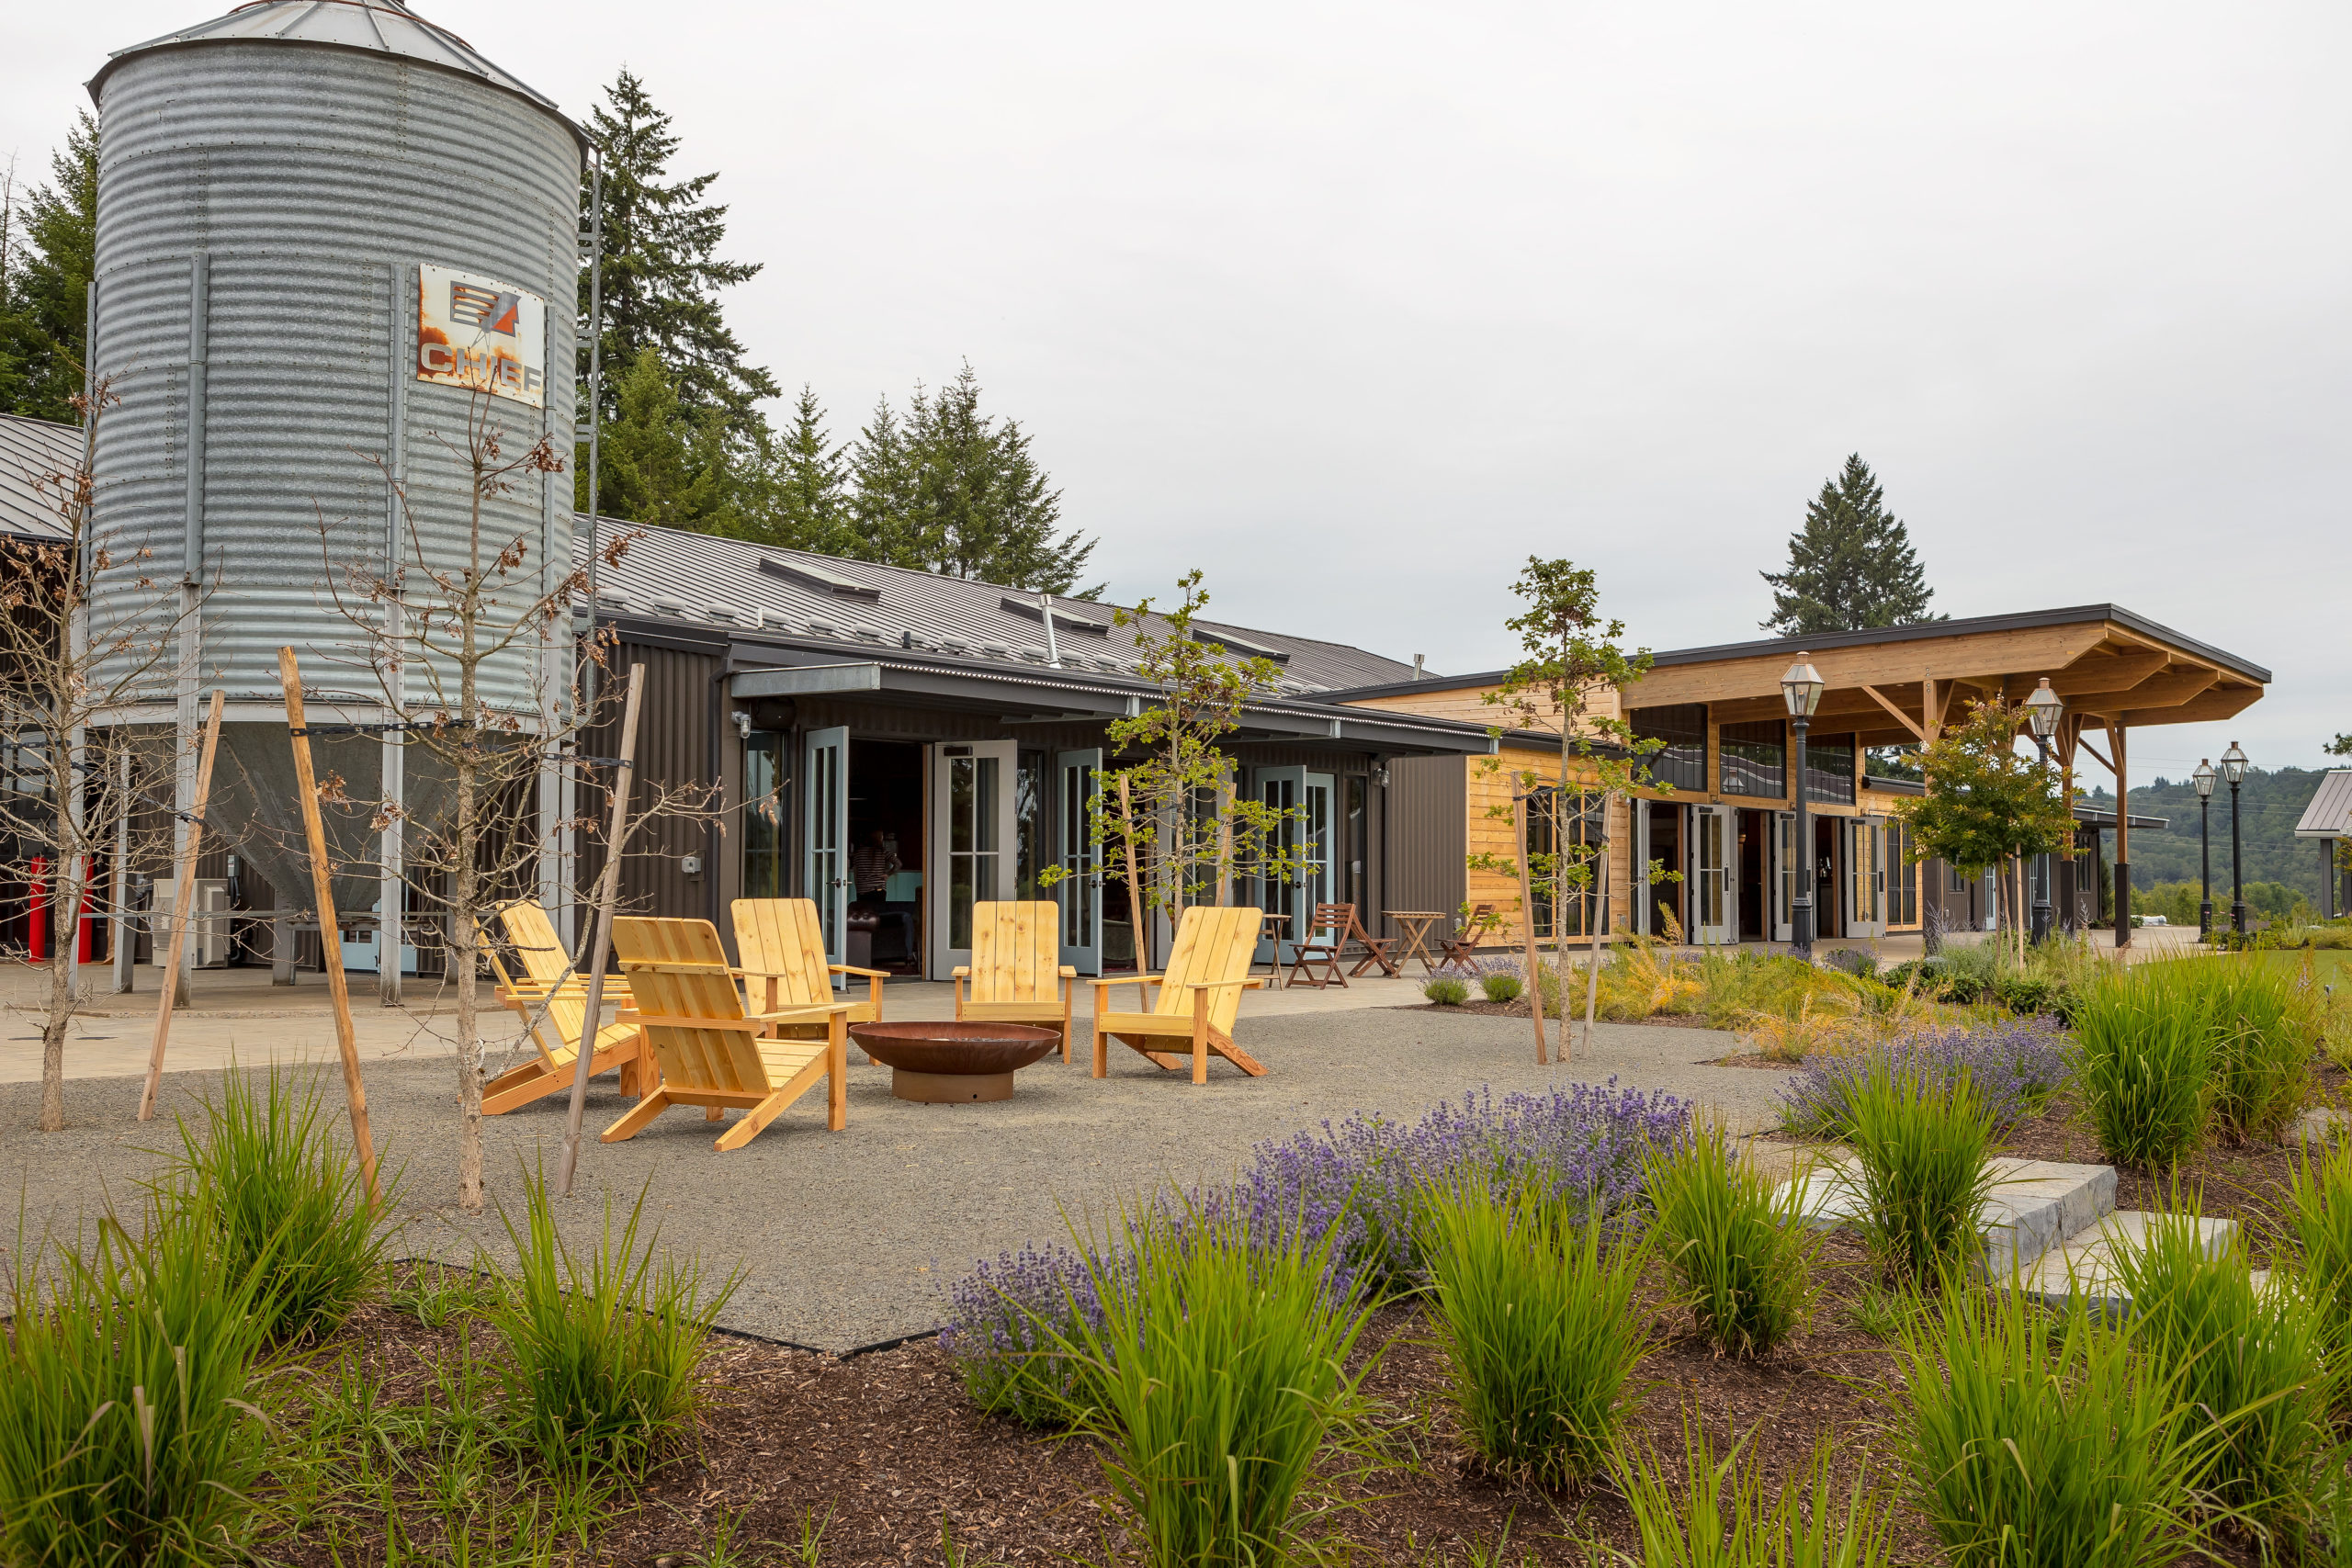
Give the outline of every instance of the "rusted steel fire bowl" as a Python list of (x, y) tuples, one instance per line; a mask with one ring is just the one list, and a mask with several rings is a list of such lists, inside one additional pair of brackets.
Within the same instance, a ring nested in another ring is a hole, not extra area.
[(1010, 1100), (1016, 1070), (1039, 1061), (1060, 1043), (1060, 1033), (1053, 1030), (1000, 1022), (917, 1021), (851, 1025), (848, 1033), (871, 1057), (893, 1068), (893, 1094), (899, 1099), (926, 1103), (957, 1103)]

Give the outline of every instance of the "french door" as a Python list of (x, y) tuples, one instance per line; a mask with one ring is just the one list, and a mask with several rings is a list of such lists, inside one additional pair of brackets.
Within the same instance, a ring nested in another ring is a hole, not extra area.
[(1695, 805), (1690, 807), (1692, 836), (1689, 874), (1693, 889), (1690, 937), (1697, 945), (1729, 945), (1736, 929), (1736, 884), (1732, 864), (1736, 850), (1736, 829), (1730, 809), (1716, 806)]
[(1772, 857), (1768, 872), (1768, 884), (1772, 890), (1771, 941), (1786, 943), (1793, 941), (1792, 911), (1796, 888), (1796, 876), (1804, 861), (1797, 854), (1794, 837), (1795, 820), (1793, 812), (1773, 812), (1770, 837)]
[(1261, 937), (1255, 953), (1260, 962), (1287, 962), (1296, 943), (1305, 937), (1317, 904), (1333, 900), (1336, 873), (1336, 777), (1330, 773), (1310, 773), (1303, 767), (1256, 769), (1251, 785), (1256, 800), (1283, 819), (1269, 839), (1268, 851), (1288, 861), (1288, 874), (1278, 877), (1261, 875), (1254, 879), (1259, 908), (1267, 914), (1283, 916), (1279, 953), (1275, 941)]
[[(804, 744), (805, 827), (804, 886), (817, 906), (828, 964), (845, 964), (847, 911), (852, 880), (847, 861), (847, 779), (848, 733), (844, 726), (808, 731)], [(837, 987), (843, 977), (834, 976)]]
[(1633, 889), (1630, 902), (1631, 930), (1635, 936), (1646, 937), (1652, 934), (1655, 900), (1648, 874), (1651, 857), (1649, 802), (1635, 795), (1631, 799), (1629, 811), (1632, 843)]
[(1847, 900), (1849, 936), (1873, 938), (1884, 935), (1885, 863), (1884, 830), (1883, 822), (1874, 818), (1851, 818), (1845, 824), (1847, 834)]
[(1060, 910), (1060, 950), (1062, 961), (1086, 975), (1100, 975), (1102, 923), (1101, 847), (1094, 838), (1095, 814), (1101, 784), (1102, 752), (1097, 749), (1057, 752), (1056, 856), (1064, 875), (1055, 889)]
[(969, 964), (975, 904), (1015, 897), (1015, 773), (1018, 742), (1009, 740), (937, 745), (933, 749), (932, 865), (925, 884), (941, 891), (931, 902), (931, 957), (933, 978), (945, 978), (953, 967)]

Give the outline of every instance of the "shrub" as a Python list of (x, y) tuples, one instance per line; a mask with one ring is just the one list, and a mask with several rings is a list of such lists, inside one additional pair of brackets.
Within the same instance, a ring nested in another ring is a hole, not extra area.
[(1732, 1028), (1755, 1013), (1793, 1014), (1804, 996), (1842, 986), (1841, 977), (1792, 956), (1746, 952), (1728, 956), (1710, 951), (1698, 962), (1698, 1009), (1712, 1028)]
[(1874, 1568), (1892, 1560), (1894, 1519), (1859, 1478), (1841, 1513), (1835, 1505), (1829, 1475), (1834, 1450), (1826, 1437), (1816, 1442), (1809, 1462), (1788, 1485), (1767, 1499), (1762, 1465), (1753, 1454), (1741, 1463), (1745, 1437), (1718, 1462), (1704, 1430), (1685, 1416), (1683, 1461), (1666, 1465), (1648, 1449), (1616, 1466), (1619, 1483), (1640, 1540), (1639, 1562), (1649, 1568)]
[(1448, 975), (1440, 975), (1428, 979), (1423, 987), (1424, 996), (1428, 1000), (1440, 1006), (1449, 1007), (1461, 1005), (1469, 998), (1468, 982), (1458, 976)]
[(986, 1411), (1035, 1427), (1064, 1427), (1100, 1398), (1084, 1385), (1084, 1365), (1060, 1349), (1101, 1330), (1102, 1317), (1093, 1280), (1118, 1264), (1108, 1251), (1053, 1246), (1041, 1249), (1032, 1247), (977, 1263), (972, 1271), (949, 1287), (941, 1344), (969, 1395)]
[(2217, 1256), (2208, 1249), (2193, 1199), (2151, 1217), (2140, 1237), (2113, 1247), (2113, 1270), (2134, 1305), (2130, 1332), (2157, 1374), (2175, 1384), (2190, 1438), (2211, 1450), (2205, 1487), (2213, 1504), (2263, 1528), (2275, 1539), (2299, 1549), (2309, 1527), (2311, 1489), (2326, 1433), (2319, 1325), (2305, 1297), (2292, 1287), (2256, 1288), (2243, 1252), (2232, 1245)]
[(2126, 1335), (2092, 1322), (2079, 1295), (2052, 1320), (2015, 1289), (1951, 1292), (1941, 1314), (1905, 1316), (1896, 1359), (1908, 1406), (1897, 1423), (1897, 1444), (1915, 1499), (1954, 1568), (2136, 1568), (2172, 1562), (2197, 1545), (2197, 1534), (2179, 1513), (2202, 1476), (2198, 1451), (2185, 1438), (2178, 1403), (2165, 1380), (2142, 1374)]
[(0, 1561), (54, 1568), (224, 1561), (243, 1555), (252, 1489), (266, 1453), (254, 1373), (265, 1325), (257, 1276), (218, 1246), (220, 1222), (202, 1189), (151, 1194), (143, 1239), (134, 1242), (111, 1214), (100, 1224), (91, 1257), (59, 1245), (46, 1280), (39, 1268), (47, 1247), (20, 1247), (15, 1261), (12, 1331), (0, 1335)]
[(1622, 1021), (1638, 1021), (1661, 1013), (1680, 1014), (1697, 1007), (1702, 989), (1697, 964), (1676, 959), (1654, 940), (1635, 936), (1629, 944), (1612, 953), (1602, 969), (1597, 1010), (1601, 1017)]
[(1646, 1250), (1635, 1244), (1605, 1245), (1603, 1225), (1586, 1213), (1520, 1186), (1498, 1194), (1481, 1183), (1432, 1188), (1422, 1209), (1430, 1273), (1435, 1282), (1435, 1334), (1448, 1359), (1452, 1401), (1480, 1461), (1500, 1474), (1554, 1485), (1584, 1480), (1611, 1460), (1634, 1396), (1632, 1374), (1648, 1346), (1648, 1332), (1633, 1300)]
[(1676, 1278), (1699, 1329), (1723, 1352), (1745, 1357), (1770, 1351), (1808, 1319), (1815, 1297), (1813, 1269), (1822, 1235), (1804, 1223), (1804, 1183), (1792, 1180), (1776, 1187), (1768, 1177), (1740, 1162), (1725, 1129), (1718, 1122), (1651, 1152), (1646, 1171), (1654, 1245)]
[(1834, 1052), (1850, 1038), (1854, 1021), (1851, 1010), (1833, 1004), (1817, 1012), (1815, 1008), (1816, 995), (1809, 992), (1799, 998), (1795, 1009), (1789, 1013), (1760, 1012), (1750, 1014), (1744, 1023), (1749, 1043), (1768, 1061), (1795, 1064)]
[(2211, 1035), (2206, 1010), (2173, 974), (2185, 966), (2176, 963), (2153, 963), (2109, 971), (2082, 991), (2075, 1007), (2076, 1070), (2086, 1111), (2104, 1153), (2119, 1163), (2144, 1169), (2173, 1169), (2196, 1151), (2204, 1128)]
[(1852, 1099), (1874, 1067), (1883, 1063), (1934, 1082), (1951, 1082), (1964, 1073), (1992, 1116), (1997, 1132), (2042, 1112), (2069, 1073), (2063, 1032), (2048, 1018), (2030, 1018), (1925, 1032), (1894, 1039), (1860, 1054), (1815, 1057), (1782, 1089), (1780, 1114), (1783, 1129), (1802, 1137), (1845, 1138), (1850, 1126)]
[(1329, 1441), (1344, 1446), (1360, 1413), (1359, 1382), (1368, 1369), (1345, 1371), (1369, 1309), (1336, 1299), (1327, 1284), (1329, 1242), (1309, 1247), (1295, 1224), (1270, 1236), (1244, 1215), (1217, 1215), (1162, 1205), (1131, 1219), (1129, 1263), (1089, 1275), (1102, 1320), (1070, 1333), (1050, 1323), (1039, 1326), (1060, 1356), (1081, 1363), (1102, 1403), (1081, 1421), (1104, 1445), (1112, 1489), (1131, 1512), (1149, 1564), (1278, 1564), (1291, 1561), (1293, 1504)]
[(2306, 1298), (2317, 1313), (2336, 1384), (2332, 1400), (2339, 1410), (2352, 1408), (2352, 1145), (2332, 1141), (2317, 1155), (2308, 1145), (2291, 1169), (2282, 1204), (2284, 1227), (2295, 1244), (2293, 1266)]
[(1506, 1004), (1517, 998), (1523, 992), (1522, 983), (1518, 974), (1501, 971), (1491, 971), (1481, 975), (1480, 985), (1487, 1000), (1498, 1004)]
[[(220, 1100), (206, 1099), (201, 1137), (182, 1118), (175, 1181), (181, 1190), (204, 1193), (231, 1270), (257, 1276), (266, 1336), (277, 1343), (330, 1331), (379, 1286), (392, 1231), (377, 1229), (378, 1209), (368, 1203), (363, 1180), (343, 1143), (334, 1136), (315, 1073), (307, 1074), (298, 1089), (274, 1066), (265, 1076), (232, 1068), (225, 1075)], [(387, 1210), (398, 1185), (396, 1179), (381, 1197)]]
[(1871, 978), (1878, 976), (1879, 961), (1876, 954), (1865, 949), (1831, 949), (1824, 955), (1823, 962), (1828, 967), (1860, 978)]
[(1849, 1138), (1857, 1155), (1847, 1178), (1860, 1200), (1859, 1223), (1887, 1275), (1932, 1289), (1967, 1266), (1981, 1246), (1979, 1216), (1993, 1179), (1984, 1166), (1994, 1132), (1993, 1117), (1966, 1070), (1943, 1077), (1879, 1058), (1860, 1075), (1849, 1101)]
[(644, 1192), (616, 1235), (608, 1201), (599, 1242), (582, 1257), (576, 1257), (557, 1234), (542, 1175), (527, 1173), (522, 1226), (503, 1208), (501, 1216), (518, 1257), (515, 1272), (490, 1314), (507, 1346), (503, 1372), (509, 1412), (548, 1469), (635, 1475), (690, 1425), (699, 1404), (698, 1378), (712, 1322), (735, 1287), (731, 1278), (705, 1296), (699, 1263), (654, 1262), (658, 1235), (638, 1247)]

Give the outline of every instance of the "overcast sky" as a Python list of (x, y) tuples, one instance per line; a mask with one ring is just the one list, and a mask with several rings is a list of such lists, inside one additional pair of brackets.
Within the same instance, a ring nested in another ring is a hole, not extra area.
[[(734, 256), (765, 265), (727, 304), (740, 336), (786, 387), (812, 384), (845, 440), (877, 398), (976, 366), (991, 408), (1024, 423), (1115, 598), (1159, 592), (1192, 565), (1206, 568), (1216, 616), (1476, 670), (1509, 661), (1510, 580), (1531, 551), (1591, 564), (1633, 639), (1661, 649), (1753, 637), (1803, 503), (1851, 450), (1875, 467), (1947, 612), (1961, 616), (2111, 600), (2273, 670), (2269, 696), (2233, 724), (2135, 735), (2134, 775), (2182, 773), (2236, 736), (2260, 764), (2318, 765), (2326, 737), (2349, 728), (2346, 421), (2352, 387), (2352, 11), (2340, 5), (1609, 6), (889, 6), (418, 0), (418, 7), (581, 116), (624, 62), (677, 120), (681, 173), (719, 169)], [(40, 172), (106, 52), (224, 9), (224, 0), (114, 0), (13, 14), (0, 82), (0, 147)]]

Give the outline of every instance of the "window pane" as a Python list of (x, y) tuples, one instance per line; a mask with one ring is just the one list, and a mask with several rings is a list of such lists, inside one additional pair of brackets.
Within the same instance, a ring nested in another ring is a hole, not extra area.
[(1643, 759), (1653, 778), (1679, 789), (1703, 790), (1707, 787), (1706, 705), (1690, 704), (1632, 710), (1629, 718), (1637, 739), (1665, 740), (1665, 748)]
[(1783, 799), (1787, 796), (1786, 753), (1784, 721), (1771, 720), (1721, 727), (1722, 790), (1728, 794)]
[(1808, 800), (1836, 804), (1852, 804), (1855, 799), (1854, 765), (1855, 752), (1851, 735), (1821, 738), (1808, 737), (1805, 747), (1806, 787)]

